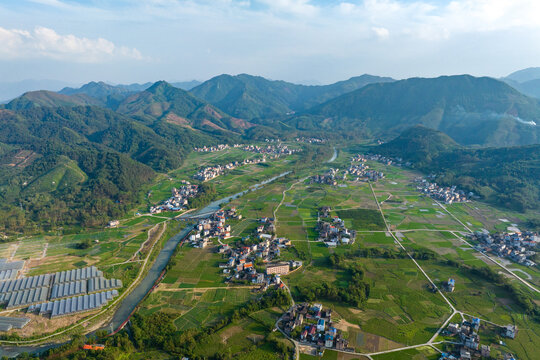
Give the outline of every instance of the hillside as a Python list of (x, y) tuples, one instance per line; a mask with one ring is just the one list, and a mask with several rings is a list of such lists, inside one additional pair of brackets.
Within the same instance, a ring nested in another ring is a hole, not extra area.
[(437, 181), (447, 185), (456, 185), (474, 192), (490, 202), (509, 208), (521, 211), (529, 208), (538, 209), (540, 200), (540, 144), (516, 147), (473, 149), (458, 146), (444, 134), (421, 126), (417, 126), (404, 132), (398, 137), (387, 143), (374, 148), (373, 152), (391, 156), (398, 156), (413, 162), (414, 167), (426, 172), (438, 174)]
[(409, 161), (413, 162), (418, 166), (428, 163), (435, 157), (442, 153), (461, 148), (455, 141), (445, 134), (439, 131), (424, 127), (425, 126), (417, 125), (406, 130), (400, 135), (391, 141), (378, 147), (379, 151), (394, 156), (405, 158)]
[(283, 81), (272, 81), (262, 77), (242, 74), (236, 76), (222, 75), (215, 77), (192, 89), (191, 92), (196, 96), (207, 101), (234, 116), (247, 119), (271, 117), (304, 110), (312, 106), (348, 92), (358, 89), (370, 83), (394, 81), (393, 79), (367, 75), (363, 75), (333, 84), (322, 86), (310, 86), (293, 84)]
[(310, 109), (306, 114), (288, 119), (287, 124), (303, 130), (328, 129), (351, 133), (358, 132), (371, 137), (391, 138), (412, 125), (421, 124), (431, 128), (443, 131), (459, 143), (465, 145), (496, 146), (531, 144), (540, 142), (540, 113), (540, 101), (527, 97), (503, 82), (490, 78), (477, 78), (466, 75), (461, 76), (445, 76), (437, 78), (414, 78), (388, 83), (371, 84)]
[(95, 225), (102, 224), (107, 218), (120, 216), (140, 200), (144, 184), (148, 183), (155, 175), (155, 171), (166, 171), (180, 166), (185, 156), (195, 146), (205, 145), (218, 141), (208, 135), (163, 121), (157, 121), (145, 124), (107, 109), (88, 106), (70, 107), (36, 107), (16, 111), (0, 109), (0, 196), (2, 200), (0, 228), (4, 231), (26, 231), (38, 227), (49, 228), (57, 224), (74, 224)]
[(4, 108), (12, 110), (19, 110), (40, 107), (78, 106), (91, 105), (97, 105), (95, 106), (103, 105), (102, 101), (83, 94), (74, 94), (72, 97), (67, 95), (45, 90), (36, 91), (28, 92), (4, 105)]
[(521, 83), (527, 82), (533, 80), (540, 79), (540, 67), (532, 67), (524, 69), (523, 69), (512, 73), (505, 77), (505, 79), (511, 80), (516, 82)]
[(230, 131), (236, 132), (240, 132), (252, 126), (250, 123), (240, 119), (233, 118), (217, 108), (195, 97), (186, 91), (172, 86), (163, 80), (154, 84), (146, 90), (132, 95), (119, 104), (117, 111), (123, 114), (136, 117), (144, 121), (164, 120), (171, 123), (191, 129), (194, 128), (219, 133), (226, 133)]
[(59, 94), (70, 95), (83, 94), (101, 101), (105, 105), (110, 108), (116, 108), (120, 102), (135, 92), (122, 86), (112, 86), (101, 81), (99, 82), (91, 82), (86, 84), (79, 88), (74, 88), (66, 87), (59, 91)]

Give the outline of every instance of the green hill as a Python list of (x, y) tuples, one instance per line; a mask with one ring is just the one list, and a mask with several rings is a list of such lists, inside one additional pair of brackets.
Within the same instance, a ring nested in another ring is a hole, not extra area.
[(454, 140), (442, 132), (427, 128), (420, 125), (418, 125), (406, 130), (399, 136), (388, 143), (377, 148), (384, 154), (401, 157), (413, 162), (418, 166), (428, 163), (435, 157), (442, 153), (456, 149), (461, 148)]
[(41, 90), (37, 91), (28, 92), (6, 104), (4, 108), (12, 110), (19, 110), (40, 107), (78, 106), (85, 105), (95, 105), (99, 106), (104, 104), (99, 100), (83, 94), (76, 94), (72, 96), (57, 93), (52, 91)]
[(473, 149), (461, 147), (456, 144), (443, 133), (420, 126), (407, 130), (402, 134), (388, 143), (376, 147), (373, 152), (385, 155), (400, 157), (413, 162), (413, 166), (423, 171), (438, 174), (437, 181), (447, 185), (456, 185), (474, 192), (490, 202), (514, 209), (522, 211), (528, 208), (539, 209), (540, 200), (540, 144), (516, 147), (491, 148)]
[[(73, 224), (98, 225), (110, 218), (120, 216), (141, 200), (143, 188), (155, 175), (155, 171), (166, 171), (179, 167), (187, 154), (193, 147), (214, 143), (218, 140), (206, 134), (160, 120), (144, 123), (107, 109), (88, 106), (70, 107), (35, 107), (18, 111), (8, 110), (0, 111), (0, 179), (0, 198), (2, 202), (0, 209), (0, 231), (29, 231), (38, 227), (49, 228), (59, 224)], [(21, 219), (20, 223), (9, 220), (11, 215)]]
[(283, 81), (272, 81), (262, 77), (242, 74), (236, 76), (222, 75), (215, 77), (192, 89), (191, 92), (196, 96), (207, 101), (234, 116), (245, 119), (263, 118), (284, 115), (292, 112), (304, 110), (314, 105), (319, 104), (332, 98), (357, 89), (371, 83), (393, 81), (393, 79), (367, 75), (363, 75), (333, 84), (322, 86), (310, 86), (293, 84)]
[(118, 105), (117, 111), (123, 114), (136, 117), (144, 121), (165, 120), (172, 123), (189, 128), (193, 128), (220, 133), (232, 131), (235, 132), (240, 132), (254, 125), (243, 120), (233, 118), (222, 111), (206, 102), (195, 97), (186, 91), (172, 86), (163, 80), (154, 84), (146, 90), (130, 96)]
[(415, 78), (388, 83), (371, 84), (310, 109), (306, 114), (288, 119), (288, 124), (303, 130), (324, 129), (390, 139), (412, 125), (419, 124), (442, 131), (463, 145), (499, 146), (531, 144), (540, 142), (540, 113), (540, 101), (527, 97), (503, 82), (490, 78), (480, 78), (464, 75), (462, 76), (445, 76), (431, 79)]
[(90, 82), (79, 88), (73, 88), (67, 87), (62, 89), (57, 93), (71, 96), (81, 94), (94, 98), (98, 100), (109, 108), (115, 109), (119, 104), (121, 102), (130, 95), (135, 93), (137, 91), (130, 90), (122, 86), (112, 86), (101, 81), (99, 82)]

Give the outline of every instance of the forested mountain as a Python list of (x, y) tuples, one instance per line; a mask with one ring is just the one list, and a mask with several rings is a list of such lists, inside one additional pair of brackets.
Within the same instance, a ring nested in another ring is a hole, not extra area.
[[(129, 96), (139, 92), (144, 91), (154, 85), (151, 83), (122, 85), (111, 85), (102, 81), (96, 82), (92, 81), (78, 88), (66, 87), (59, 91), (58, 94), (69, 95), (83, 94), (101, 101), (104, 106), (115, 110), (121, 102)], [(200, 82), (194, 80), (192, 81), (171, 83), (171, 85), (184, 90), (188, 90), (200, 84)]]
[(49, 80), (42, 80), (29, 79), (25, 80), (12, 82), (0, 82), (0, 102), (7, 102), (27, 92), (40, 90), (44, 90), (57, 91), (69, 85), (69, 83), (63, 81)]
[(122, 86), (112, 86), (101, 81), (99, 82), (91, 82), (86, 84), (79, 88), (73, 88), (67, 87), (58, 92), (61, 94), (70, 95), (83, 94), (99, 100), (106, 106), (113, 109), (117, 107), (119, 103), (130, 95), (135, 93), (135, 90), (130, 90)]
[(535, 67), (533, 68), (529, 68), (517, 71), (501, 79), (519, 91), (526, 95), (538, 98), (540, 98), (540, 68)]
[(12, 110), (31, 109), (29, 108), (46, 107), (72, 106), (91, 105), (103, 105), (103, 103), (99, 100), (83, 94), (78, 94), (71, 96), (57, 93), (52, 91), (42, 90), (36, 91), (28, 92), (4, 105), (4, 108)]
[(164, 171), (179, 167), (186, 154), (194, 147), (214, 143), (216, 139), (202, 133), (159, 120), (145, 124), (107, 109), (88, 106), (69, 107), (36, 107), (16, 111), (0, 109), (0, 163), (2, 167), (0, 174), (0, 197), (2, 201), (2, 218), (0, 228), (22, 231), (41, 226), (47, 228), (59, 224), (75, 224), (96, 225), (111, 217), (119, 216), (131, 207), (140, 198), (143, 185), (155, 177), (155, 171)]
[(356, 77), (330, 85), (320, 86), (310, 86), (293, 84), (283, 81), (272, 81), (262, 77), (242, 74), (236, 76), (226, 75), (219, 75), (190, 90), (194, 95), (209, 102), (231, 115), (245, 119), (261, 118), (278, 116), (297, 111), (301, 111), (340, 95), (360, 88), (370, 83), (394, 81), (390, 78), (365, 75)]
[(416, 126), (405, 131), (395, 139), (372, 150), (383, 155), (396, 156), (413, 162), (413, 166), (425, 172), (432, 172), (439, 175), (436, 181), (448, 185), (457, 185), (462, 188), (472, 191), (488, 201), (509, 208), (521, 211), (528, 208), (539, 209), (540, 200), (540, 144), (516, 147), (471, 149), (459, 146), (444, 134), (440, 132), (420, 126)]
[(521, 83), (506, 80), (507, 83), (519, 91), (526, 95), (537, 98), (540, 98), (540, 79), (533, 79), (535, 80), (531, 80)]
[(505, 79), (511, 80), (516, 82), (521, 83), (527, 82), (533, 80), (540, 79), (540, 67), (532, 67), (520, 70), (519, 70), (512, 73), (505, 77)]
[(288, 119), (286, 123), (297, 128), (308, 130), (319, 129), (338, 130), (349, 133), (357, 132), (366, 136), (390, 138), (412, 125), (421, 124), (444, 132), (463, 145), (502, 146), (539, 143), (540, 137), (540, 109), (540, 100), (527, 97), (503, 82), (488, 77), (480, 78), (464, 75), (462, 76), (445, 76), (437, 78), (415, 78), (388, 83), (371, 84), (360, 89), (343, 95), (311, 109), (305, 114)]
[(174, 87), (164, 81), (159, 81), (146, 90), (130, 96), (120, 103), (117, 109), (119, 113), (125, 114), (139, 119), (145, 121), (163, 120), (183, 127), (200, 129), (215, 133), (239, 132), (254, 125), (244, 120), (231, 117), (219, 109), (195, 97), (190, 93), (184, 90)]
[(539, 101), (523, 95), (503, 82), (488, 78), (457, 76), (432, 79), (412, 79), (363, 86), (371, 81), (390, 81), (390, 79), (364, 76), (327, 86), (305, 86), (244, 75), (232, 77), (224, 75), (201, 85), (194, 92), (217, 101), (225, 108), (254, 117), (301, 109), (332, 96), (346, 93), (299, 114), (247, 120), (231, 116), (226, 111), (164, 81), (160, 81), (139, 92), (102, 83), (90, 83), (78, 89), (63, 89), (64, 94), (47, 91), (29, 92), (0, 108), (0, 196), (0, 230), (23, 231), (40, 228), (52, 228), (58, 224), (101, 225), (105, 219), (119, 216), (139, 201), (144, 187), (157, 173), (178, 168), (192, 147), (247, 139), (290, 138), (297, 135), (330, 138), (347, 138), (351, 143), (359, 139), (387, 138), (417, 123), (444, 131), (447, 135), (421, 127), (410, 130), (380, 149), (405, 156), (425, 171), (449, 170), (443, 178), (467, 187), (489, 199), (518, 209), (530, 207), (538, 198), (538, 183), (532, 178), (538, 171), (538, 147), (472, 150), (463, 145), (500, 145), (538, 143), (540, 136), (538, 122), (540, 111)]

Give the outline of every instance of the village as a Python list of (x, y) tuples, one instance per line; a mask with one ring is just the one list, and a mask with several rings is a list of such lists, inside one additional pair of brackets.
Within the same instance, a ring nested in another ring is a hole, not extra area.
[(234, 147), (237, 148), (241, 148), (243, 151), (266, 155), (272, 158), (277, 158), (284, 155), (291, 155), (301, 151), (298, 149), (290, 149), (287, 145), (280, 143), (276, 145), (259, 146), (257, 145), (247, 145), (235, 144)]
[[(446, 352), (441, 354), (440, 360), (470, 360), (474, 358), (490, 358), (491, 354), (491, 350), (489, 345), (480, 345), (480, 339), (479, 332), (481, 324), (481, 320), (473, 317), (471, 321), (464, 320), (460, 323), (450, 323), (445, 330), (441, 331), (441, 335), (455, 337), (456, 339), (453, 343), (457, 345), (457, 351), (453, 352)], [(507, 338), (514, 339), (517, 334), (517, 327), (513, 325), (508, 325), (500, 328), (500, 336)], [(505, 359), (513, 359), (512, 354), (506, 354)]]
[(357, 177), (353, 181), (358, 181), (361, 179), (367, 179), (370, 181), (375, 182), (383, 178), (385, 173), (374, 170), (369, 170), (369, 165), (368, 167), (365, 163), (361, 163), (357, 165), (352, 164), (346, 172), (346, 175), (349, 174)]
[(325, 139), (310, 137), (299, 137), (295, 138), (295, 141), (298, 142), (313, 144), (322, 144), (327, 142), (327, 140)]
[[(397, 158), (387, 157), (382, 155), (376, 154), (358, 154), (354, 156), (353, 156), (351, 160), (353, 162), (365, 162), (369, 160), (378, 162), (387, 165), (401, 166), (403, 161), (401, 158)], [(410, 164), (411, 163), (407, 163), (404, 165), (409, 166)]]
[(192, 177), (195, 179), (201, 181), (207, 181), (215, 178), (223, 174), (227, 171), (232, 170), (240, 166), (248, 164), (255, 164), (262, 163), (266, 162), (266, 157), (264, 154), (263, 157), (255, 159), (246, 159), (240, 162), (239, 161), (231, 162), (227, 164), (223, 165), (219, 165), (209, 166), (201, 169)]
[(189, 182), (185, 180), (181, 182), (185, 184), (179, 188), (172, 188), (172, 195), (169, 199), (165, 200), (162, 204), (150, 207), (150, 213), (153, 214), (161, 213), (163, 211), (179, 211), (187, 209), (189, 203), (189, 199), (195, 197), (199, 192), (199, 186), (190, 184)]
[(323, 309), (322, 304), (312, 304), (304, 303), (294, 305), (282, 316), (277, 325), (289, 336), (303, 344), (316, 346), (318, 355), (322, 355), (324, 349), (335, 349), (343, 351), (354, 351), (354, 349), (348, 347), (348, 342), (343, 336), (340, 330), (334, 327), (332, 321), (332, 309)]
[(479, 231), (469, 235), (470, 240), (479, 242), (476, 249), (483, 252), (491, 252), (500, 257), (510, 259), (517, 263), (530, 267), (537, 265), (530, 258), (536, 256), (538, 246), (540, 243), (540, 238), (539, 233), (527, 231), (504, 232), (491, 234), (488, 232), (481, 232)]
[(331, 208), (326, 206), (319, 209), (319, 219), (317, 224), (317, 228), (319, 232), (319, 241), (322, 241), (327, 247), (335, 247), (339, 245), (347, 245), (354, 244), (356, 236), (356, 231), (347, 229), (343, 220), (336, 216), (332, 217), (330, 222), (320, 219), (330, 219), (330, 214)]
[(423, 178), (418, 178), (414, 180), (417, 184), (417, 190), (438, 201), (441, 201), (447, 204), (466, 202), (471, 201), (469, 200), (474, 194), (470, 191), (467, 195), (463, 190), (458, 190), (456, 186), (446, 187), (440, 186), (436, 183), (430, 183), (427, 179)]
[(225, 150), (229, 148), (230, 148), (230, 146), (226, 144), (218, 144), (220, 145), (210, 146), (204, 146), (201, 148), (194, 148), (194, 151), (197, 152), (215, 152)]
[(220, 245), (217, 251), (228, 261), (219, 265), (223, 270), (223, 274), (227, 275), (226, 282), (260, 285), (259, 291), (265, 291), (271, 286), (282, 288), (281, 276), (289, 274), (292, 269), (296, 269), (302, 266), (302, 262), (298, 261), (279, 262), (281, 249), (291, 246), (290, 240), (283, 238), (275, 238), (275, 228), (273, 219), (267, 218), (261, 218), (252, 238), (248, 236), (244, 238), (234, 246), (221, 242), (231, 237), (231, 226), (225, 223), (227, 219), (242, 219), (242, 215), (237, 213), (235, 208), (217, 211), (210, 219), (199, 220), (194, 234), (189, 235), (190, 243), (193, 247), (204, 248), (210, 244), (212, 238), (217, 238)]
[(385, 173), (374, 170), (369, 170), (369, 168), (366, 164), (362, 163), (361, 164), (355, 165), (351, 164), (349, 168), (340, 173), (340, 169), (336, 169), (332, 168), (329, 171), (322, 175), (315, 175), (310, 178), (310, 183), (316, 183), (329, 185), (336, 186), (339, 184), (338, 181), (346, 181), (349, 175), (354, 177), (352, 181), (368, 180), (369, 181), (375, 182), (383, 178)]

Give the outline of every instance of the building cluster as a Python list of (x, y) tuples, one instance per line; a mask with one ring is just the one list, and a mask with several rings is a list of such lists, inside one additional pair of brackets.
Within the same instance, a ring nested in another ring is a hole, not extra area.
[(455, 289), (455, 279), (451, 278), (449, 278), (448, 281), (444, 282), (443, 285), (443, 290), (444, 290), (448, 292), (453, 292)]
[(322, 175), (315, 175), (309, 178), (311, 184), (312, 183), (316, 183), (336, 186), (337, 184), (338, 186), (338, 180), (344, 180), (344, 175), (340, 176), (339, 173), (339, 169), (335, 169), (331, 168), (328, 172)]
[[(459, 344), (459, 351), (455, 353), (443, 353), (440, 359), (443, 360), (468, 360), (479, 357), (486, 358), (490, 358), (490, 347), (487, 345), (481, 345), (478, 332), (480, 327), (480, 319), (474, 318), (470, 321), (463, 320), (461, 324), (457, 323), (450, 323), (443, 333), (445, 335), (455, 336), (460, 340), (455, 343)], [(509, 325), (502, 327), (500, 335), (509, 338), (514, 339), (517, 334), (517, 327), (514, 325)], [(509, 357), (505, 357), (506, 360), (512, 358), (511, 354), (506, 354), (511, 356)]]
[(390, 165), (401, 166), (402, 164), (403, 159), (398, 157), (396, 158), (389, 157), (377, 154), (359, 154), (354, 156), (353, 156), (351, 160), (353, 162), (365, 162), (368, 160), (372, 161), (376, 161), (386, 165)]
[(276, 145), (259, 146), (257, 145), (238, 145), (238, 147), (245, 151), (259, 154), (263, 154), (268, 156), (272, 158), (276, 158), (285, 155), (291, 155), (301, 151), (298, 149), (290, 149), (287, 145), (280, 143)]
[(187, 185), (184, 185), (179, 188), (172, 188), (172, 195), (169, 199), (165, 200), (162, 204), (150, 207), (150, 213), (154, 214), (159, 213), (163, 211), (178, 211), (185, 210), (189, 202), (189, 199), (195, 197), (199, 192), (199, 185), (193, 185), (186, 181), (183, 182)]
[(490, 347), (487, 345), (480, 345), (480, 338), (478, 334), (480, 326), (480, 319), (474, 317), (471, 322), (464, 320), (461, 324), (455, 323), (450, 323), (446, 330), (446, 334), (459, 337), (460, 346), (459, 347), (459, 354), (444, 353), (441, 359), (452, 359), (469, 360), (473, 358), (481, 357), (490, 358)]
[(308, 143), (311, 144), (317, 143), (318, 144), (326, 143), (327, 140), (325, 139), (316, 138), (312, 137), (299, 137), (295, 138), (296, 142)]
[(0, 303), (4, 304), (6, 309), (22, 309), (27, 308), (27, 312), (38, 312), (41, 316), (50, 314), (51, 318), (98, 309), (118, 294), (117, 289), (122, 287), (121, 280), (104, 278), (102, 272), (93, 266), (78, 269), (15, 279), (6, 279), (0, 282)]
[[(227, 259), (227, 263), (221, 264), (224, 274), (229, 274), (228, 280), (247, 281), (252, 283), (261, 285), (261, 289), (264, 290), (269, 286), (274, 284), (279, 287), (283, 286), (280, 277), (282, 275), (287, 275), (291, 269), (297, 268), (303, 264), (299, 261), (281, 262), (274, 262), (280, 258), (281, 249), (291, 246), (290, 240), (283, 238), (277, 238), (273, 233), (273, 220), (268, 218), (259, 219), (260, 224), (255, 231), (256, 241), (251, 241), (249, 237), (244, 238), (238, 246), (231, 247), (230, 245), (226, 244), (221, 245), (218, 251)], [(264, 272), (257, 272), (254, 265), (256, 263), (261, 263), (266, 264)]]
[(218, 238), (222, 240), (227, 239), (231, 237), (231, 226), (225, 222), (227, 218), (237, 219), (241, 219), (242, 215), (237, 213), (234, 207), (227, 210), (220, 210), (213, 214), (210, 218), (204, 219), (200, 219), (194, 232), (190, 235), (189, 240), (191, 245), (198, 248), (205, 248), (210, 242), (210, 238)]
[(209, 166), (201, 169), (193, 176), (195, 180), (203, 181), (207, 181), (215, 178), (222, 175), (226, 172), (234, 169), (240, 166), (248, 164), (253, 164), (262, 163), (266, 162), (266, 158), (263, 154), (263, 158), (251, 159), (246, 159), (242, 161), (237, 161), (228, 163), (224, 165), (219, 165)]
[(335, 247), (339, 245), (346, 245), (354, 243), (356, 236), (356, 231), (347, 229), (343, 220), (336, 216), (333, 217), (331, 221), (327, 221), (330, 217), (330, 207), (322, 207), (319, 212), (319, 218), (317, 226), (319, 233), (319, 241), (323, 241), (328, 247)]
[(355, 181), (359, 181), (361, 179), (367, 179), (370, 181), (375, 182), (383, 178), (384, 178), (384, 173), (379, 171), (369, 169), (369, 166), (364, 163), (358, 164), (352, 164), (345, 172), (345, 176), (350, 174), (355, 177)]
[(540, 243), (540, 238), (539, 234), (534, 232), (525, 231), (523, 232), (506, 232), (491, 234), (487, 232), (476, 232), (470, 235), (471, 240), (480, 242), (476, 249), (485, 252), (493, 252), (498, 256), (507, 258), (526, 266), (532, 266), (537, 265), (529, 258), (536, 255), (538, 247)]
[(456, 186), (446, 187), (440, 186), (436, 183), (432, 183), (423, 178), (416, 179), (417, 185), (417, 190), (423, 193), (436, 200), (449, 204), (460, 202), (467, 202), (473, 194), (471, 193), (466, 193), (462, 190), (458, 190)]
[(325, 348), (341, 350), (353, 350), (348, 348), (348, 341), (343, 338), (341, 331), (335, 328), (332, 324), (332, 313), (331, 309), (323, 309), (322, 304), (312, 304), (305, 303), (295, 305), (289, 309), (289, 311), (283, 315), (278, 325), (282, 328), (284, 332), (290, 336), (297, 327), (301, 329), (297, 340), (303, 343), (311, 344), (320, 348)]
[(199, 152), (215, 152), (225, 150), (229, 148), (230, 148), (230, 146), (226, 144), (220, 144), (218, 145), (212, 146), (206, 147), (208, 146), (204, 146), (201, 148), (194, 148), (194, 151)]

